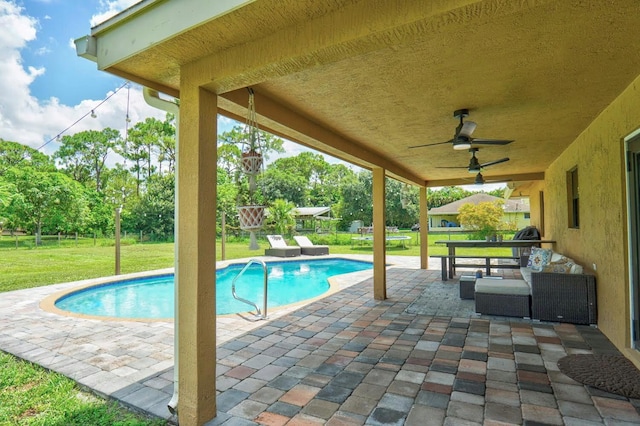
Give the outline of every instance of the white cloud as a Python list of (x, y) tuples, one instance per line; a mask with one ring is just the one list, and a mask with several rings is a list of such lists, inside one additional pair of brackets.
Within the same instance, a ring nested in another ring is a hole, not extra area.
[[(0, 88), (0, 138), (38, 148), (64, 131), (67, 135), (86, 130), (101, 130), (107, 126), (124, 132), (127, 107), (133, 124), (148, 117), (165, 118), (165, 113), (147, 105), (143, 98), (141, 86), (131, 85), (128, 100), (126, 87), (99, 105), (104, 99), (87, 99), (74, 106), (62, 105), (56, 97), (41, 101), (31, 94), (30, 86), (37, 77), (45, 73), (45, 68), (24, 67), (21, 51), (30, 41), (35, 40), (37, 31), (37, 21), (33, 18), (25, 15), (25, 10), (10, 1), (0, 0), (0, 43)], [(58, 142), (54, 140), (41, 150), (49, 155), (58, 148)], [(94, 119), (89, 116), (92, 109), (98, 116)], [(64, 130), (77, 121), (79, 121), (66, 131)]]
[(142, 0), (101, 0), (100, 5), (101, 11), (91, 17), (90, 23), (92, 27), (97, 25), (107, 20), (136, 3), (138, 3)]

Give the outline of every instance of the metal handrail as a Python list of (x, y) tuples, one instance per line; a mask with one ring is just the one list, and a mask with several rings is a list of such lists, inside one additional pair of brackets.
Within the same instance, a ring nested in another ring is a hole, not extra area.
[[(262, 317), (262, 319), (267, 319), (267, 299), (268, 277), (267, 266), (265, 262), (260, 259), (254, 258), (250, 259), (244, 267), (232, 281), (232, 295), (235, 299), (252, 306), (256, 309), (257, 315)], [(259, 307), (253, 302), (243, 298), (237, 295), (235, 289), (236, 280), (243, 275), (246, 270), (254, 263), (261, 264), (263, 269), (264, 275), (264, 289), (263, 310), (261, 311)]]

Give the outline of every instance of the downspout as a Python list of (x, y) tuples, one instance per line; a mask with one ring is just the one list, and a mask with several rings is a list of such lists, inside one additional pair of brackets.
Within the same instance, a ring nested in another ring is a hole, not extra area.
[(179, 212), (178, 199), (178, 172), (179, 162), (178, 158), (179, 130), (179, 123), (180, 119), (179, 112), (179, 106), (173, 102), (161, 99), (157, 91), (143, 86), (143, 95), (147, 104), (158, 109), (174, 114), (176, 118), (176, 124), (175, 151), (176, 155), (175, 168), (175, 204), (174, 223), (176, 226), (174, 229), (174, 384), (172, 397), (168, 404), (168, 410), (173, 414), (177, 416), (178, 412), (179, 387), (178, 382), (179, 377), (178, 362), (179, 351), (178, 342), (178, 335), (179, 331), (178, 322), (178, 294), (179, 296), (178, 270), (179, 266), (178, 261), (178, 235), (177, 228)]

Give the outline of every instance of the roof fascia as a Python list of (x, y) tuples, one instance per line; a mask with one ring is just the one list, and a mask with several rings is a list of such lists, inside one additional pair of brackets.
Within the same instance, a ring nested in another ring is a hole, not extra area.
[(167, 0), (148, 0), (137, 4), (91, 29), (91, 36), (82, 37), (77, 40), (86, 39), (86, 46), (94, 46), (93, 50), (89, 49), (82, 51), (78, 49), (78, 42), (76, 49), (78, 55), (97, 62), (98, 69), (104, 70), (153, 46), (185, 32), (203, 22), (203, 16), (208, 22), (256, 0), (220, 0), (212, 1), (190, 0), (171, 1)]

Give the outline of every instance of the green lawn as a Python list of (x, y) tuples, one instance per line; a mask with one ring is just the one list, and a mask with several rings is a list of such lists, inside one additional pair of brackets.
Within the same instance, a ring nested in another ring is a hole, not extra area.
[(29, 425), (90, 426), (143, 426), (161, 426), (167, 422), (147, 418), (120, 407), (116, 403), (103, 400), (80, 390), (74, 381), (56, 373), (50, 372), (41, 367), (19, 359), (0, 351), (0, 425)]

